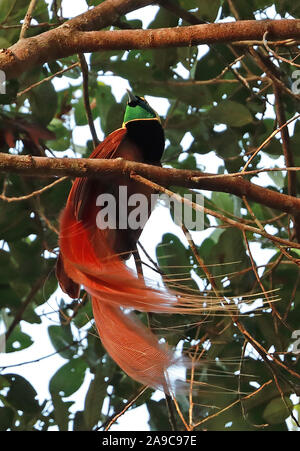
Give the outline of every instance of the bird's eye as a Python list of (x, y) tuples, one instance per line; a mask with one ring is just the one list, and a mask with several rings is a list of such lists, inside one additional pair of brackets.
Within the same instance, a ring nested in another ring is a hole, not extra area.
[(128, 103), (129, 106), (134, 107), (138, 105), (138, 101), (139, 99), (136, 95), (136, 99), (129, 102)]

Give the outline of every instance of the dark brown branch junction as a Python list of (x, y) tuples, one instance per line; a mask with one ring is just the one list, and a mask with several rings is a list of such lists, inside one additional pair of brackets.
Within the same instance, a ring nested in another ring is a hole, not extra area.
[(53, 158), (12, 155), (4, 153), (0, 155), (0, 172), (12, 172), (28, 176), (43, 177), (58, 177), (66, 176), (77, 177), (94, 177), (101, 176), (101, 178), (113, 175), (117, 178), (120, 174), (127, 174), (129, 178), (131, 173), (136, 173), (163, 186), (177, 185), (193, 189), (199, 189), (213, 191), (221, 191), (241, 197), (245, 196), (250, 200), (257, 202), (269, 207), (291, 214), (296, 215), (300, 214), (300, 199), (295, 197), (279, 193), (269, 189), (261, 187), (252, 183), (240, 176), (237, 177), (225, 176), (220, 177), (194, 170), (184, 170), (164, 168), (144, 164), (131, 161), (127, 161), (120, 158), (111, 160), (101, 159), (87, 159)]

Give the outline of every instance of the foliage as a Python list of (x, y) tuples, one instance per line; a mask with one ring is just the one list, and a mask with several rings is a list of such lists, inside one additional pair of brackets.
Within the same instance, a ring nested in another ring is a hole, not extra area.
[[(299, 382), (300, 363), (291, 349), (294, 342), (292, 331), (300, 329), (299, 258), (297, 250), (283, 248), (257, 234), (231, 227), (205, 214), (205, 237), (191, 250), (186, 241), (166, 230), (156, 250), (158, 264), (164, 272), (166, 285), (176, 280), (187, 290), (199, 291), (208, 301), (217, 289), (222, 298), (239, 300), (241, 295), (253, 296), (253, 304), (243, 305), (238, 318), (227, 315), (191, 316), (187, 317), (154, 315), (152, 322), (172, 346), (183, 343), (184, 349), (200, 362), (195, 375), (189, 370), (193, 384), (192, 417), (190, 399), (182, 394), (178, 396), (179, 407), (186, 422), (192, 421), (196, 430), (256, 430), (264, 425), (265, 430), (287, 430), (286, 420), (293, 408), (290, 396)], [(276, 129), (275, 108), (272, 82), (245, 48), (217, 43), (209, 48), (195, 47), (102, 52), (90, 54), (89, 97), (94, 121), (99, 122), (105, 135), (121, 125), (126, 97), (117, 102), (103, 75), (113, 75), (128, 80), (135, 94), (167, 98), (169, 107), (163, 120), (166, 135), (165, 166), (183, 169), (203, 169), (214, 155), (218, 158), (217, 174), (240, 172), (255, 149)], [(83, 303), (61, 300), (55, 322), (47, 328), (53, 348), (66, 362), (54, 374), (49, 364), (49, 372), (41, 377), (49, 379), (49, 397), (42, 400), (30, 381), (12, 368), (3, 368), (0, 377), (0, 430), (91, 430), (103, 427), (139, 392), (140, 385), (125, 375), (107, 355), (95, 333), (89, 301), (84, 296)], [(65, 180), (40, 194), (18, 202), (1, 201), (0, 224), (0, 314), (8, 332), (6, 352), (15, 354), (32, 345), (33, 340), (23, 329), (25, 323), (42, 326), (41, 309), (58, 287), (54, 271), (57, 252), (57, 234), (59, 214), (65, 203), (71, 181)], [(21, 91), (77, 62), (76, 55), (27, 71), (17, 80), (10, 80), (6, 95), (0, 95), (0, 151), (29, 155), (65, 156), (64, 151), (86, 157), (93, 146), (90, 138), (84, 148), (73, 141), (73, 128), (88, 125), (83, 99), (81, 71), (76, 67), (64, 73), (65, 87), (61, 88), (55, 79), (43, 83), (18, 96)], [(242, 224), (265, 227), (273, 236), (294, 240), (293, 217), (253, 202), (245, 202), (225, 192), (204, 192), (206, 207)], [(219, 0), (201, 2), (178, 0), (175, 5), (191, 12), (197, 19), (211, 22), (222, 19), (247, 19), (272, 18), (276, 13), (282, 17), (298, 17), (300, 8), (296, 2), (260, 0), (235, 2), (235, 11), (231, 10), (230, 3)], [(20, 28), (13, 27), (25, 17), (29, 0), (0, 0), (0, 46), (8, 47), (18, 40)], [(144, 404), (150, 414), (149, 427), (154, 430), (170, 429), (164, 401), (153, 397), (153, 391), (148, 389), (131, 404), (132, 409)], [(7, 198), (22, 196), (46, 186), (45, 180), (8, 174), (1, 176), (1, 189)], [(277, 134), (251, 162), (248, 168), (252, 170), (284, 164), (282, 144)], [(27, 36), (38, 35), (59, 21), (55, 8), (41, 0), (33, 13), (35, 21), (46, 25), (28, 28)], [(148, 28), (174, 27), (190, 24), (163, 7), (159, 7)], [(261, 185), (281, 193), (288, 193), (288, 172), (273, 172), (258, 181)], [(282, 102), (287, 120), (297, 112), (297, 99), (288, 89), (282, 92)], [(268, 53), (270, 60), (276, 60), (286, 87), (291, 89), (294, 66), (272, 56)], [(299, 166), (299, 120), (290, 130), (290, 146), (295, 166)], [(88, 374), (91, 380), (82, 410), (71, 410), (78, 391)], [(276, 47), (276, 53), (293, 58), (297, 53), (297, 47)], [(122, 18), (123, 28), (141, 28), (141, 21)], [(275, 288), (281, 301), (271, 303)], [(256, 174), (247, 176), (249, 181), (257, 182)], [(296, 178), (295, 191), (300, 192), (300, 181)], [(177, 428), (185, 428), (178, 416)], [(98, 1), (87, 1), (87, 6), (95, 6)], [(173, 187), (178, 193), (183, 194), (182, 188)], [(266, 352), (276, 358), (272, 362)], [(256, 265), (260, 265), (257, 279)]]

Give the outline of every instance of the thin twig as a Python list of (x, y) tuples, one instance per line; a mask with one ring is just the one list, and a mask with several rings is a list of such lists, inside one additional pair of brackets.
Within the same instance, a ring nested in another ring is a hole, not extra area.
[[(268, 52), (269, 52), (276, 58), (293, 66), (293, 67), (297, 67), (300, 68), (300, 64), (297, 64), (290, 60), (283, 57), (279, 55), (273, 50), (269, 47), (267, 40), (267, 37), (268, 31), (266, 31), (263, 36), (263, 44)], [(276, 43), (274, 44), (278, 45), (280, 44)], [(295, 43), (295, 41), (292, 42)], [(281, 43), (280, 45), (282, 45)]]
[(300, 101), (300, 96), (287, 87), (284, 82), (280, 79), (279, 72), (278, 68), (271, 62), (271, 60), (264, 55), (258, 50), (254, 50), (254, 48), (249, 48), (249, 52), (253, 57), (260, 69), (267, 74), (268, 77), (272, 79), (273, 82), (280, 86), (282, 90), (298, 102)]
[[(239, 399), (237, 399), (229, 405), (224, 408), (220, 410), (216, 413), (208, 416), (203, 419), (194, 425), (194, 427), (197, 427), (221, 414), (240, 402), (241, 400)], [(259, 392), (266, 386), (272, 383), (272, 380), (269, 380), (261, 386), (256, 390), (250, 394), (243, 397), (242, 400), (245, 400), (255, 395)]]
[(241, 230), (248, 230), (248, 231), (265, 237), (269, 239), (273, 242), (276, 242), (284, 246), (289, 247), (300, 249), (300, 244), (292, 242), (270, 234), (257, 228), (239, 222), (231, 219), (224, 216), (219, 213), (199, 205), (192, 202), (188, 199), (184, 198), (173, 192), (145, 178), (138, 175), (132, 173), (130, 177), (153, 188), (158, 191), (166, 194), (181, 203), (183, 202), (196, 210), (200, 211), (215, 217), (228, 224)]
[(0, 199), (8, 203), (14, 202), (18, 202), (22, 201), (27, 200), (40, 195), (51, 188), (65, 180), (69, 178), (65, 176), (58, 179), (46, 186), (38, 190), (34, 191), (29, 194), (23, 196), (15, 197), (7, 197), (4, 193), (0, 194)]
[(90, 107), (89, 96), (88, 73), (88, 66), (85, 57), (83, 53), (79, 53), (81, 54), (78, 54), (79, 59), (83, 77), (83, 97), (85, 108), (87, 118), (94, 145), (95, 149), (99, 143), (92, 116), (91, 105)]
[(233, 0), (227, 0), (229, 7), (233, 15), (237, 21), (240, 20), (239, 14), (233, 2)]
[(72, 341), (72, 342), (65, 346), (52, 353), (46, 355), (32, 360), (19, 363), (15, 364), (12, 364), (0, 367), (0, 370), (27, 365), (37, 363), (41, 361), (52, 357), (64, 351), (69, 349), (73, 346), (78, 344), (85, 339), (87, 337), (83, 337), (82, 339)]
[[(294, 167), (294, 156), (291, 150), (290, 139), (288, 127), (283, 127), (281, 131), (282, 147), (286, 166), (290, 167)], [(281, 89), (277, 83), (273, 83), (273, 87), (275, 99), (275, 108), (276, 112), (277, 122), (280, 127), (286, 123), (286, 118), (285, 111), (283, 105)], [(287, 172), (288, 184), (288, 194), (292, 196), (297, 196), (297, 176), (296, 172), (289, 171)], [(296, 215), (296, 213), (293, 217), (297, 240), (300, 242), (300, 214)]]
[[(48, 27), (50, 27), (48, 28), (60, 26), (62, 24), (60, 23), (41, 22), (37, 24), (31, 24), (27, 27), (30, 28)], [(5, 25), (0, 24), (0, 29), (17, 29), (22, 28), (23, 24), (19, 24)]]
[(44, 284), (45, 280), (48, 276), (48, 272), (46, 275), (44, 275), (37, 280), (19, 309), (16, 314), (5, 335), (6, 336), (6, 340), (8, 339), (15, 328), (19, 323), (21, 320), (26, 309), (36, 294), (42, 286)]
[(251, 162), (259, 152), (261, 150), (270, 142), (272, 138), (278, 134), (282, 129), (286, 127), (291, 123), (298, 119), (300, 116), (300, 114), (297, 114), (273, 131), (269, 136), (256, 150), (247, 161), (243, 169), (240, 174), (242, 175), (244, 173)]
[(10, 5), (9, 9), (6, 15), (1, 23), (1, 25), (5, 24), (8, 21), (9, 17), (16, 5), (17, 0), (13, 0)]
[(38, 82), (35, 83), (25, 89), (24, 90), (17, 93), (17, 97), (19, 97), (36, 87), (46, 82), (51, 80), (56, 77), (61, 75), (66, 72), (80, 65), (77, 61), (76, 63), (75, 63), (71, 65), (66, 68), (59, 71), (54, 74), (43, 79)]
[[(289, 133), (288, 128), (284, 125), (287, 123), (284, 109), (282, 100), (282, 96), (281, 91), (279, 87), (276, 83), (273, 83), (274, 92), (275, 100), (275, 105), (277, 121), (279, 128), (281, 128), (280, 134), (281, 134), (283, 153), (284, 153), (285, 167), (294, 167), (294, 156), (291, 150)], [(297, 196), (297, 182), (296, 173), (292, 171), (288, 171), (287, 175), (288, 179), (288, 194), (292, 196)]]
[(19, 39), (21, 39), (25, 38), (26, 33), (32, 19), (32, 15), (34, 10), (37, 3), (37, 0), (31, 0), (22, 26)]
[(256, 265), (251, 251), (247, 236), (245, 231), (244, 230), (242, 231), (243, 235), (243, 236), (249, 256), (254, 274), (259, 285), (274, 315), (287, 327), (288, 327), (274, 305), (274, 303), (270, 301), (269, 296), (267, 292), (264, 287), (263, 283), (262, 283), (257, 271)]
[(110, 419), (108, 423), (103, 430), (108, 431), (113, 424), (131, 407), (134, 403), (149, 387), (147, 386), (143, 386), (134, 397), (129, 400), (125, 405), (118, 413), (114, 414), (113, 418)]

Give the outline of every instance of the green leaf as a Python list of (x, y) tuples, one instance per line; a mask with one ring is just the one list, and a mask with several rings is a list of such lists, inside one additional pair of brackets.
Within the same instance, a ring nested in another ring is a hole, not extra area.
[(101, 418), (102, 405), (107, 394), (107, 382), (105, 382), (101, 366), (97, 371), (94, 378), (91, 382), (88, 390), (86, 395), (84, 407), (84, 417), (86, 426), (89, 431), (98, 423)]
[(79, 358), (74, 358), (60, 368), (57, 371), (52, 377), (50, 381), (49, 386), (50, 393), (58, 393), (65, 397), (69, 397), (79, 389), (84, 381), (85, 373), (87, 366), (83, 359)]
[(165, 405), (165, 401), (166, 400), (162, 399), (159, 401), (149, 400), (147, 403), (147, 407), (150, 415), (149, 424), (151, 428), (151, 430), (158, 431), (169, 431), (170, 429), (170, 424), (166, 410)]
[(252, 116), (248, 108), (241, 104), (233, 101), (228, 100), (224, 100), (215, 107), (214, 107), (209, 111), (208, 116), (214, 121), (234, 127), (241, 127), (252, 122), (253, 120)]
[[(5, 307), (7, 307), (11, 309), (14, 308), (20, 307), (21, 303), (21, 299), (20, 298), (10, 286), (11, 285), (5, 284), (1, 284), (0, 287), (0, 308)], [(1, 257), (0, 260), (1, 262)], [(1, 269), (1, 264), (0, 267)]]
[(52, 325), (48, 327), (48, 333), (51, 341), (54, 347), (61, 357), (68, 359), (72, 358), (77, 351), (78, 348), (76, 344), (72, 344), (74, 340), (70, 325), (71, 324), (63, 326), (64, 325), (56, 326)]
[(87, 124), (88, 122), (85, 107), (83, 97), (81, 97), (76, 103), (74, 109), (74, 114), (76, 125), (81, 126), (83, 126)]
[(7, 379), (6, 380), (4, 376), (0, 376), (0, 390), (1, 390), (6, 387), (9, 387), (10, 385), (9, 381)]
[(100, 365), (102, 365), (102, 358), (106, 352), (103, 346), (99, 337), (95, 335), (94, 326), (88, 331), (87, 338), (88, 344), (84, 352), (83, 357), (89, 365), (91, 372), (96, 373)]
[[(78, 126), (83, 126), (87, 124), (88, 124), (87, 116), (83, 97), (80, 97), (76, 104), (75, 105), (74, 111), (75, 117), (75, 121)], [(97, 116), (97, 112), (96, 109), (92, 109), (92, 116), (94, 120), (95, 120)]]
[(75, 431), (85, 431), (88, 429), (86, 424), (85, 421), (84, 411), (77, 411), (75, 415), (73, 427), (74, 432)]
[(48, 6), (46, 1), (44, 0), (39, 0), (39, 1), (34, 9), (33, 13), (33, 17), (39, 21), (40, 22), (48, 21), (49, 17), (48, 10)]
[(191, 69), (196, 67), (196, 60), (198, 53), (198, 49), (196, 46), (190, 47), (191, 46), (187, 47), (181, 47), (177, 49), (177, 53), (180, 60), (180, 61), (187, 70), (191, 70)]
[[(211, 198), (211, 200), (217, 208), (215, 209), (223, 214), (225, 212), (233, 214), (234, 212), (234, 205), (233, 196), (227, 193), (217, 192), (213, 192)], [(218, 220), (216, 220), (221, 223), (223, 222)]]
[(58, 100), (56, 90), (51, 82), (44, 82), (29, 92), (29, 99), (31, 107), (32, 112), (38, 122), (44, 125), (48, 125), (53, 118), (56, 112)]
[[(189, 230), (194, 231), (202, 231), (204, 227), (204, 212), (190, 204), (191, 201), (196, 206), (203, 207), (203, 198), (202, 194), (193, 192), (185, 188), (171, 187), (172, 191), (181, 196), (187, 202), (179, 202), (175, 200), (170, 199), (170, 213), (174, 223), (180, 227), (183, 225)], [(189, 156), (183, 163), (183, 165), (179, 164), (179, 165), (174, 164), (173, 167), (178, 167), (184, 169), (195, 169), (189, 165), (193, 166), (194, 160), (194, 156)]]
[(57, 393), (51, 393), (51, 395), (53, 406), (53, 411), (54, 417), (60, 431), (68, 431), (68, 427), (70, 419), (69, 418), (69, 408), (72, 406), (73, 402), (71, 401), (66, 402), (62, 400), (61, 396)]
[[(32, 241), (30, 240), (21, 240), (13, 242), (10, 242), (10, 253), (16, 267), (17, 280), (22, 283), (29, 284), (34, 284), (37, 280), (38, 277), (41, 277), (41, 270), (45, 268), (44, 262), (41, 256), (41, 243), (38, 238)], [(31, 255), (29, 260), (28, 255)]]
[(14, 270), (13, 265), (12, 265), (9, 252), (0, 249), (0, 283), (3, 284), (4, 293), (3, 293), (5, 296), (5, 291), (7, 287), (6, 284), (7, 281), (10, 280)]
[(4, 37), (0, 37), (0, 48), (3, 49), (10, 47), (10, 45), (11, 45), (9, 41), (7, 41)]
[[(244, 294), (249, 290), (252, 289), (255, 278), (253, 272), (248, 272), (245, 274), (239, 275), (235, 273), (243, 269), (251, 267), (251, 263), (249, 258), (247, 255), (244, 242), (240, 231), (233, 228), (224, 230), (219, 236), (218, 240), (208, 256), (205, 263), (210, 265), (210, 272), (217, 277), (215, 281), (220, 289), (222, 288), (221, 280), (228, 274), (232, 273), (236, 275), (230, 278), (230, 283), (231, 293), (237, 296)], [(201, 252), (201, 248), (200, 246), (199, 252)], [(227, 292), (230, 290), (227, 287)], [(221, 278), (216, 276), (223, 276)]]
[(10, 384), (10, 388), (6, 397), (6, 400), (9, 404), (11, 406), (17, 410), (21, 410), (25, 413), (32, 414), (36, 414), (40, 411), (40, 407), (38, 402), (36, 399), (37, 393), (31, 384), (23, 377), (17, 374), (13, 374), (5, 374), (5, 378)]
[(20, 325), (17, 325), (9, 337), (6, 342), (6, 352), (10, 353), (11, 352), (20, 351), (27, 348), (33, 344), (33, 342), (30, 336), (22, 331)]
[[(0, 90), (1, 93), (3, 89), (5, 90), (5, 92), (0, 94), (0, 104), (11, 104), (15, 102), (17, 93), (19, 88), (19, 84), (17, 80), (13, 79), (8, 80), (6, 81), (1, 78), (0, 79), (1, 92)], [(3, 87), (3, 86), (1, 82), (5, 83), (4, 84), (4, 88)]]
[(51, 131), (55, 134), (56, 138), (54, 141), (47, 141), (46, 144), (48, 144), (53, 150), (61, 152), (68, 149), (70, 146), (71, 132), (63, 123), (60, 119), (54, 118), (53, 118), (48, 127), (50, 131)]
[[(114, 63), (115, 59), (119, 61), (122, 57), (124, 53), (124, 51), (114, 50), (110, 51), (106, 51), (100, 52), (102, 51), (92, 53), (90, 62), (90, 66), (93, 71), (103, 71), (110, 70), (109, 67), (110, 63)], [(109, 58), (114, 57), (113, 61)]]
[(161, 82), (153, 83), (153, 79), (149, 82), (143, 78), (136, 80), (130, 80), (135, 92), (143, 93), (141, 95), (149, 95), (163, 97), (170, 99), (178, 100), (188, 105), (199, 108), (208, 105), (212, 102), (212, 98), (210, 92), (206, 86), (202, 86), (185, 83), (179, 83), (175, 81), (171, 81), (170, 83)]
[(199, 16), (204, 20), (210, 22), (214, 22), (217, 16), (218, 11), (220, 7), (220, 0), (212, 0), (205, 2), (201, 2), (201, 5), (197, 14)]
[[(171, 286), (176, 278), (178, 278), (181, 289), (189, 288), (198, 291), (198, 286), (195, 281), (191, 277), (191, 261), (189, 256), (189, 252), (184, 246), (178, 237), (170, 233), (168, 233), (163, 235), (161, 242), (156, 246), (156, 256), (160, 267), (163, 273), (170, 277), (172, 279)], [(167, 285), (168, 283), (168, 279), (167, 276), (164, 280)]]
[(271, 400), (265, 408), (263, 412), (263, 417), (267, 423), (271, 424), (275, 424), (282, 423), (290, 414), (291, 409), (292, 411), (293, 404), (289, 397), (285, 396), (284, 398), (285, 402), (283, 402), (281, 396)]
[(74, 321), (73, 321), (77, 328), (79, 329), (85, 326), (90, 320), (93, 316), (92, 307), (92, 303), (88, 301), (82, 306), (80, 308), (77, 312), (76, 316), (74, 317)]
[(278, 172), (280, 171), (276, 172), (269, 172), (268, 175), (269, 177), (280, 191), (282, 189), (284, 188), (285, 181), (285, 177), (282, 172)]
[(30, 212), (25, 203), (18, 202), (16, 203), (7, 203), (1, 202), (0, 229), (0, 239), (7, 241), (14, 241), (27, 236), (32, 233), (35, 233), (37, 228), (33, 218), (30, 218)]
[(0, 431), (6, 431), (12, 427), (15, 414), (13, 410), (9, 407), (0, 407)]
[(101, 120), (101, 127), (105, 134), (109, 126), (110, 116), (108, 113), (111, 106), (115, 103), (115, 99), (111, 92), (111, 87), (99, 82), (98, 87), (96, 93), (96, 101), (97, 105), (96, 108)]

